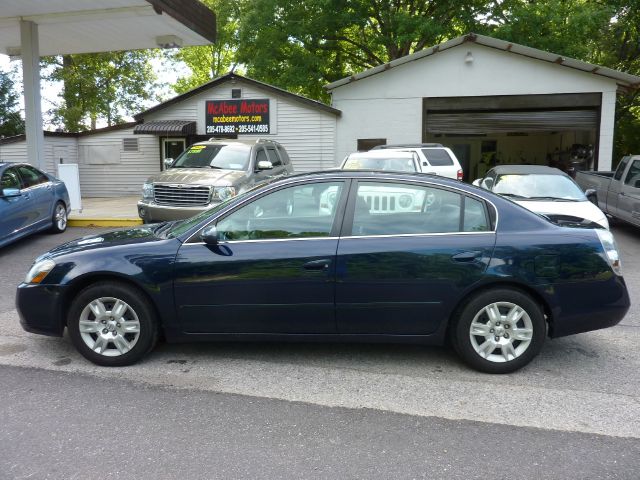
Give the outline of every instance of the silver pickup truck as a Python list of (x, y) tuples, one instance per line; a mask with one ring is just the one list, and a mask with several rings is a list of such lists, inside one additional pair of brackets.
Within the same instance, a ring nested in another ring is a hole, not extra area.
[[(640, 155), (624, 156), (615, 171), (609, 172), (595, 172), (579, 171), (576, 175), (576, 181), (590, 199), (597, 200), (597, 204), (601, 210), (611, 217), (627, 222), (636, 226), (640, 226)], [(588, 190), (595, 190), (595, 195)]]

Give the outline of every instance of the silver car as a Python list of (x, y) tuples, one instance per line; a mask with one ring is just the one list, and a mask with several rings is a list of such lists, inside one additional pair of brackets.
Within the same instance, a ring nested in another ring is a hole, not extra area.
[(138, 203), (138, 213), (145, 223), (149, 223), (187, 218), (216, 205), (246, 190), (275, 178), (294, 173), (289, 156), (282, 145), (274, 141), (262, 139), (252, 140), (213, 140), (195, 143), (174, 160), (166, 159), (168, 169), (148, 178), (143, 187), (142, 198)]

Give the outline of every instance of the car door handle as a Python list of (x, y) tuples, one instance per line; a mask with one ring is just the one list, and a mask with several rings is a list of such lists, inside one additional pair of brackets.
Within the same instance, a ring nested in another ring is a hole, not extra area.
[(470, 262), (476, 259), (482, 255), (482, 251), (466, 251), (454, 255), (450, 258), (458, 262)]
[(328, 269), (331, 262), (329, 259), (320, 259), (322, 260), (317, 260), (306, 262), (308, 263), (303, 264), (303, 268), (307, 270), (322, 271)]

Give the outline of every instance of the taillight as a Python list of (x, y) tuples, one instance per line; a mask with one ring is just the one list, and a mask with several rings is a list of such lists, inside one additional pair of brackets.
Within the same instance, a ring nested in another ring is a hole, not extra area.
[(463, 179), (463, 171), (464, 170), (460, 169), (457, 172), (457, 180), (462, 181)]

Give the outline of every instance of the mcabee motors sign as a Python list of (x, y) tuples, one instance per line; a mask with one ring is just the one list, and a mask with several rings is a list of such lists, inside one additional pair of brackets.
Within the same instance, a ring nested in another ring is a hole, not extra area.
[(270, 110), (269, 99), (245, 99), (241, 100), (208, 100), (205, 105), (206, 113), (205, 125), (207, 134), (268, 134), (270, 130), (269, 116)]

